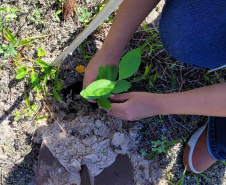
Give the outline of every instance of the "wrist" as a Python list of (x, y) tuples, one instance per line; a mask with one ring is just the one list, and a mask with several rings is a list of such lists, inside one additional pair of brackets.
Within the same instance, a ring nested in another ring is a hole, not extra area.
[(100, 55), (104, 55), (108, 60), (112, 61), (116, 64), (118, 65), (120, 61), (121, 56), (123, 51), (121, 52), (116, 49), (115, 48), (115, 47), (104, 44), (100, 50), (98, 51), (102, 54)]

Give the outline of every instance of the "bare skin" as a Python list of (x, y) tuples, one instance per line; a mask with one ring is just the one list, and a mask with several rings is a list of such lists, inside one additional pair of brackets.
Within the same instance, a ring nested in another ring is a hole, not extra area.
[[(98, 72), (99, 66), (105, 66), (106, 64), (113, 65), (119, 65), (121, 55), (122, 55), (125, 48), (131, 38), (141, 23), (150, 12), (157, 4), (160, 0), (142, 0), (142, 2), (135, 0), (125, 0), (120, 6), (117, 12), (114, 22), (106, 39), (101, 49), (97, 53), (94, 58), (90, 61), (85, 71), (83, 83), (83, 88), (85, 88), (96, 79)], [(137, 10), (142, 10), (138, 14)]]
[[(221, 84), (215, 85), (192, 90), (186, 92), (169, 94), (154, 94), (146, 92), (138, 92), (126, 93), (113, 96), (111, 99), (123, 103), (113, 103), (110, 112), (108, 110), (108, 114), (125, 120), (135, 120), (161, 114), (187, 114), (194, 115), (217, 116), (226, 116), (226, 82)], [(143, 0), (141, 4), (138, 0), (125, 0), (120, 6), (110, 31), (102, 47), (90, 62), (86, 69), (83, 82), (83, 88), (85, 88), (94, 81), (98, 73), (99, 66), (105, 66), (106, 64), (113, 65), (118, 65), (122, 54), (127, 44), (138, 27), (149, 13), (157, 4), (160, 0)]]

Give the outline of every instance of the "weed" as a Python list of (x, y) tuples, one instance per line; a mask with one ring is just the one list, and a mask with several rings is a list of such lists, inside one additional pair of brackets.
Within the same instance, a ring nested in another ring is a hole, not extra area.
[(14, 58), (17, 58), (18, 54), (16, 47), (17, 48), (24, 46), (33, 42), (35, 41), (33, 40), (44, 37), (46, 36), (40, 36), (30, 37), (23, 39), (20, 40), (15, 37), (7, 28), (3, 28), (3, 29), (5, 33), (4, 35), (5, 39), (7, 39), (9, 43), (8, 45), (4, 44), (3, 43), (0, 47), (0, 53), (4, 54), (4, 57), (8, 59), (11, 54)]
[(24, 65), (22, 60), (18, 60), (14, 63), (17, 67), (16, 69), (17, 73), (16, 75), (16, 79), (22, 79), (26, 77), (26, 75), (31, 83), (32, 88), (37, 92), (37, 96), (35, 97), (41, 98), (42, 96), (41, 94), (47, 95), (47, 81), (52, 79), (53, 81), (54, 79), (53, 93), (54, 97), (56, 97), (60, 102), (61, 100), (61, 99), (58, 93), (62, 88), (63, 85), (62, 82), (59, 82), (59, 74), (57, 69), (51, 66), (46, 62), (40, 59), (42, 57), (46, 54), (44, 48), (40, 47), (39, 46), (37, 54), (38, 56), (37, 60), (27, 59), (33, 62), (39, 66), (35, 67), (29, 66)]
[(17, 15), (14, 13), (22, 10), (18, 9), (12, 8), (9, 6), (8, 6), (5, 8), (0, 8), (1, 13), (2, 12), (4, 12), (7, 14), (3, 16), (5, 17), (4, 18), (3, 20), (1, 16), (0, 19), (0, 31), (2, 32), (3, 27), (5, 26), (4, 23), (8, 23), (12, 21), (13, 19), (17, 18)]
[(147, 159), (149, 160), (153, 160), (156, 156), (156, 155), (160, 153), (164, 153), (167, 154), (167, 150), (168, 152), (170, 146), (173, 145), (181, 140), (182, 139), (174, 140), (172, 141), (167, 143), (166, 137), (162, 136), (162, 140), (154, 141), (150, 142), (153, 144), (152, 153)]
[[(111, 95), (111, 93), (116, 94), (126, 91), (131, 87), (131, 83), (125, 80), (126, 79), (132, 76), (138, 69), (140, 65), (141, 61), (141, 52), (140, 47), (129, 52), (125, 55), (123, 57), (121, 61), (119, 67), (119, 71), (115, 65), (110, 67), (111, 66), (106, 65), (105, 67), (101, 66), (99, 68), (98, 75), (95, 81), (92, 83), (85, 89), (80, 93), (82, 97), (86, 98), (87, 99), (97, 99), (97, 103), (102, 107), (107, 109), (110, 110), (111, 106), (111, 105), (108, 99)], [(117, 81), (115, 81), (117, 77), (118, 76), (119, 76)]]
[(84, 25), (88, 25), (86, 24), (91, 20), (92, 16), (90, 12), (88, 12), (85, 8), (81, 8), (80, 11), (80, 13), (76, 13), (80, 15), (78, 17), (79, 21), (84, 23)]
[(168, 180), (167, 181), (169, 184), (174, 185), (183, 185), (184, 183), (185, 176), (186, 172), (186, 167), (183, 172), (183, 176), (182, 177), (176, 184)]
[(58, 22), (60, 22), (60, 19), (58, 15), (62, 12), (62, 10), (58, 10), (55, 14), (55, 17)]
[(42, 21), (39, 11), (36, 9), (35, 9), (32, 14), (32, 15), (31, 17), (29, 14), (28, 19), (32, 21), (37, 25), (40, 24), (44, 24), (44, 21)]
[(83, 49), (85, 45), (89, 43), (91, 41), (86, 41), (86, 42), (79, 45), (79, 49), (80, 53), (81, 54), (83, 59), (81, 60), (88, 62), (89, 62), (89, 60), (94, 56), (90, 56), (85, 53), (84, 49)]

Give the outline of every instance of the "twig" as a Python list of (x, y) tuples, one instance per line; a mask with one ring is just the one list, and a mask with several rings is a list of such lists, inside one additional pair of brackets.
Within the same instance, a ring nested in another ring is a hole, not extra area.
[(44, 104), (50, 113), (51, 117), (55, 120), (63, 132), (66, 134), (66, 131), (64, 129), (53, 115), (50, 109), (46, 103), (47, 102), (43, 101), (44, 103)]
[(157, 137), (150, 124), (150, 122), (148, 122), (150, 128), (155, 137)]

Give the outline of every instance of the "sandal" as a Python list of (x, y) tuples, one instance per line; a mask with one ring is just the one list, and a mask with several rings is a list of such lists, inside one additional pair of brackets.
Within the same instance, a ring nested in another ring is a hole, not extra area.
[(216, 162), (209, 153), (207, 146), (207, 133), (208, 123), (200, 128), (193, 134), (185, 148), (184, 154), (183, 158), (184, 166), (186, 166), (188, 171), (195, 173), (200, 173), (204, 171), (210, 167), (210, 166)]

